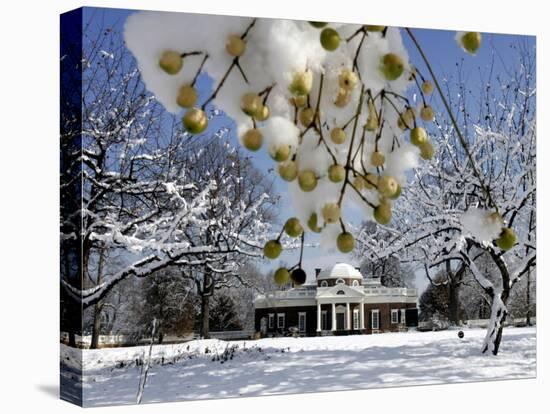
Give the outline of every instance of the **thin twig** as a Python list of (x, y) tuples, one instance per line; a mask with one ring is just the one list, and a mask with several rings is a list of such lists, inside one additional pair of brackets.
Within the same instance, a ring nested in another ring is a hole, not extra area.
[(498, 206), (494, 201), (489, 190), (486, 186), (476, 166), (467, 144), (459, 128), (456, 120), (452, 112), (448, 102), (443, 93), (441, 87), (429, 62), (422, 48), (410, 28), (404, 28), (415, 45), (428, 69), (448, 114), (462, 146), (465, 151), (474, 173), (477, 178), (491, 205), (495, 208), (497, 213), (499, 212)]

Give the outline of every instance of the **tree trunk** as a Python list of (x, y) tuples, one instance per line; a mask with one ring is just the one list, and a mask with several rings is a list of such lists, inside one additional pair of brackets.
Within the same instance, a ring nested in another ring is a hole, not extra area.
[(460, 306), (459, 301), (459, 290), (457, 285), (451, 281), (449, 284), (449, 319), (452, 324), (457, 325), (459, 324), (460, 317), (459, 316), (459, 310)]
[(143, 394), (147, 379), (149, 369), (151, 362), (152, 350), (154, 342), (155, 332), (157, 324), (156, 317), (153, 320), (152, 328), (151, 337), (148, 355), (147, 359), (145, 361), (145, 365), (143, 369), (138, 388), (137, 400), (137, 404), (141, 404)]
[(530, 311), (531, 303), (530, 292), (530, 288), (531, 280), (530, 282), (531, 276), (530, 278), (531, 271), (529, 270), (527, 274), (527, 285), (526, 290), (527, 290), (526, 294), (527, 296), (526, 300), (527, 300), (526, 321), (526, 326), (531, 326), (531, 309)]
[(501, 256), (494, 252), (490, 252), (491, 256), (498, 268), (501, 274), (501, 288), (495, 291), (493, 287), (486, 289), (486, 291), (492, 299), (491, 312), (491, 317), (487, 329), (487, 333), (484, 342), (482, 353), (490, 352), (496, 356), (498, 352), (502, 338), (502, 333), (505, 321), (508, 313), (507, 308), (507, 302), (509, 298), (511, 286), (510, 281), (510, 275), (507, 267)]
[(484, 342), (482, 353), (490, 352), (496, 356), (498, 352), (502, 338), (503, 327), (507, 315), (507, 311), (504, 299), (502, 294), (494, 294), (491, 313), (491, 318), (487, 328), (487, 333)]
[[(99, 346), (99, 337), (101, 333), (101, 317), (103, 306), (103, 300), (100, 300), (95, 304), (94, 309), (94, 316), (90, 349), (97, 349)], [(103, 281), (104, 255), (105, 257), (104, 249), (101, 249), (99, 258), (98, 267), (98, 271), (96, 284), (98, 285), (102, 283)]]
[(99, 346), (99, 339), (101, 327), (102, 301), (99, 301), (94, 308), (94, 318), (93, 323), (91, 340), (90, 349), (97, 349)]
[(451, 267), (451, 261), (449, 260), (446, 264), (446, 268), (448, 284), (448, 301), (449, 305), (448, 310), (449, 314), (448, 316), (451, 323), (458, 326), (460, 319), (460, 306), (459, 293), (462, 280), (465, 270), (465, 265), (453, 271)]
[(205, 339), (209, 339), (209, 303), (210, 295), (204, 291), (201, 297), (201, 330), (200, 335)]
[[(526, 302), (527, 300), (526, 323), (527, 326), (531, 326), (531, 309), (530, 311), (531, 303), (530, 287), (531, 285), (531, 272), (530, 267), (527, 274)], [(531, 233), (533, 229), (533, 223), (534, 215), (532, 210), (530, 213), (529, 228), (528, 241), (531, 242)], [(530, 254), (529, 253), (529, 247), (526, 248), (526, 255)]]
[(204, 279), (202, 292), (201, 297), (201, 336), (205, 339), (210, 339), (209, 330), (210, 308), (210, 297), (212, 296), (214, 289), (212, 277), (210, 273), (207, 270), (204, 274)]
[(74, 332), (72, 331), (68, 333), (68, 338), (69, 336), (68, 342), (68, 346), (75, 348), (76, 348), (76, 336)]

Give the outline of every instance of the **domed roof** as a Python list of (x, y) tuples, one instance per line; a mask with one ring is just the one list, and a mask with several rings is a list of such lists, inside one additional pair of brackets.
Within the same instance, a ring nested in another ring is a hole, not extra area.
[(362, 275), (354, 266), (344, 263), (337, 263), (330, 267), (326, 268), (321, 271), (317, 277), (318, 280), (329, 279), (343, 278), (354, 279), (363, 279)]

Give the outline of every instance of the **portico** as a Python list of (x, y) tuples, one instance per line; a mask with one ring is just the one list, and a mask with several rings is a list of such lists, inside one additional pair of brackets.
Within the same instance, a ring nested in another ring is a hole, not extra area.
[[(344, 330), (348, 331), (355, 330), (365, 330), (364, 303), (364, 294), (357, 289), (348, 286), (342, 283), (329, 287), (318, 288), (316, 297), (317, 311), (317, 332), (321, 332), (324, 330), (336, 331), (337, 330)], [(330, 320), (330, 327), (323, 327), (322, 320), (323, 308), (329, 308), (331, 317)], [(338, 324), (338, 315), (342, 315), (344, 323)]]

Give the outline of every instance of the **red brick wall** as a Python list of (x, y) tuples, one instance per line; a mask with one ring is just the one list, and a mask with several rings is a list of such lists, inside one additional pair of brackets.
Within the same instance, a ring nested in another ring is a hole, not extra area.
[[(256, 309), (255, 314), (255, 327), (256, 331), (260, 331), (260, 322), (262, 317), (265, 317), (267, 322), (269, 313), (273, 313), (275, 317), (273, 329), (267, 329), (267, 334), (282, 334), (287, 331), (290, 326), (298, 326), (298, 316), (299, 312), (306, 312), (306, 335), (317, 335), (317, 306), (304, 306), (302, 307), (286, 307), (276, 308)], [(374, 308), (379, 310), (380, 332), (396, 332), (402, 324), (391, 324), (391, 309), (399, 309), (399, 319), (401, 315), (400, 309), (416, 308), (416, 305), (412, 303), (381, 303), (377, 304), (364, 304), (365, 329), (362, 333), (372, 334), (371, 317), (371, 312)], [(332, 305), (328, 304), (321, 305), (321, 310), (327, 310), (328, 329), (330, 330), (332, 321)], [(281, 330), (277, 328), (277, 313), (285, 313), (285, 329)], [(350, 318), (351, 328), (353, 328), (353, 309), (357, 308), (360, 304), (350, 304), (350, 310), (351, 314)]]

